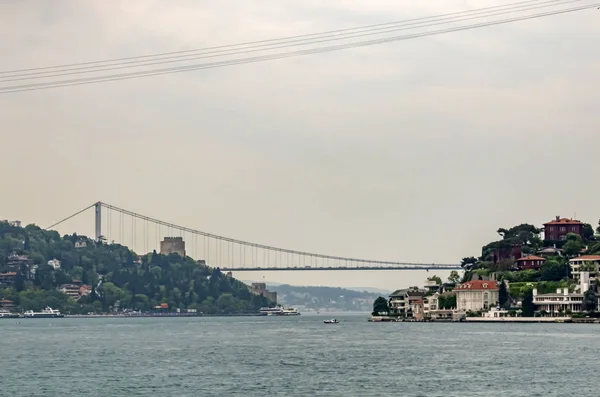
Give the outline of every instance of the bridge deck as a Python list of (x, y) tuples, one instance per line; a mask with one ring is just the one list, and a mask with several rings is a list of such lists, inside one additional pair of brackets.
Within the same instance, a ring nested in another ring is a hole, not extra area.
[(221, 267), (220, 271), (245, 271), (249, 272), (254, 271), (331, 271), (335, 270), (351, 271), (384, 270), (427, 270), (425, 271), (434, 270), (459, 270), (463, 269), (459, 265), (437, 266), (431, 266), (429, 267), (421, 265), (410, 266), (409, 264), (404, 266), (363, 266), (347, 267), (343, 266), (333, 267), (309, 267), (311, 266), (303, 267)]

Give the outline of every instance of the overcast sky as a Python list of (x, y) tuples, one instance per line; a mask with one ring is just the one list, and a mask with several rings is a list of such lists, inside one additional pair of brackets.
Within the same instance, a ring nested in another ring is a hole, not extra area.
[[(498, 237), (495, 230), (525, 222), (540, 225), (557, 215), (579, 218), (596, 226), (600, 215), (597, 155), (600, 144), (600, 51), (600, 12), (594, 9), (560, 16), (305, 57), (100, 84), (0, 95), (1, 171), (0, 219), (18, 219), (46, 226), (98, 200), (153, 217), (213, 233), (281, 247), (335, 255), (390, 260), (453, 263), (465, 256), (479, 255), (481, 246)], [(4, 1), (0, 1), (0, 71), (98, 60), (228, 44), (367, 25), (506, 3), (502, 1), (331, 0), (107, 1)], [(245, 279), (306, 284), (395, 288), (423, 282), (425, 272), (303, 274), (291, 273), (239, 275)], [(64, 224), (59, 231), (93, 234), (92, 213)]]

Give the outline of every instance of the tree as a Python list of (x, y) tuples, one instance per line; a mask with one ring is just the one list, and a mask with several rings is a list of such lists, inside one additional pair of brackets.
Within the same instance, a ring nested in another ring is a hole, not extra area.
[(570, 257), (574, 257), (580, 254), (583, 247), (581, 236), (577, 234), (573, 233), (569, 233), (566, 237), (567, 242), (564, 244), (563, 249), (566, 255)]
[(596, 294), (594, 287), (590, 287), (584, 294), (584, 299), (582, 305), (583, 310), (590, 312), (596, 311), (598, 306), (598, 298)]
[(518, 244), (535, 248), (539, 247), (541, 244), (540, 234), (542, 229), (538, 228), (533, 225), (527, 224), (521, 224), (508, 229), (500, 228), (497, 232), (502, 236), (504, 240), (513, 244)]
[(500, 307), (505, 308), (509, 307), (510, 302), (509, 301), (509, 294), (505, 283), (504, 280), (499, 284), (498, 301)]
[(461, 267), (464, 268), (470, 269), (471, 268), (478, 262), (477, 258), (473, 257), (466, 257), (461, 260)]
[(380, 296), (374, 301), (373, 306), (373, 310), (372, 315), (376, 316), (380, 314), (381, 313), (389, 313), (389, 309), (388, 302), (385, 298)]
[(448, 278), (448, 281), (451, 283), (456, 284), (460, 281), (460, 277), (459, 273), (455, 270), (452, 270)]
[(535, 307), (533, 303), (533, 293), (532, 289), (528, 288), (525, 292), (522, 301), (522, 316), (525, 317), (533, 317), (535, 309)]
[(450, 294), (448, 295), (440, 295), (438, 298), (438, 306), (440, 310), (448, 310), (456, 308), (456, 295), (454, 294)]
[(589, 224), (585, 223), (587, 224), (584, 224), (583, 235), (584, 240), (589, 241), (594, 239), (594, 231), (593, 227)]
[(550, 258), (541, 266), (541, 272), (540, 281), (559, 281), (563, 279), (568, 277), (569, 273), (569, 265), (564, 261), (560, 258)]
[(442, 281), (440, 277), (436, 275), (434, 275), (432, 276), (427, 278), (428, 281), (434, 281), (437, 285), (441, 285), (442, 283)]

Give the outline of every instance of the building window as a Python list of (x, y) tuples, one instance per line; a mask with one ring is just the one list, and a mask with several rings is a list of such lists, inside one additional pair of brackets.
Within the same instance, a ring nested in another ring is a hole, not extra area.
[(555, 230), (556, 229), (552, 226), (550, 226), (549, 228), (549, 232), (550, 230), (551, 232)]
[(579, 229), (575, 226), (573, 226), (571, 230), (574, 232), (577, 232), (578, 230)]
[(564, 241), (565, 239), (566, 241), (566, 236), (565, 235), (561, 235), (560, 238), (560, 240)]
[(561, 233), (562, 232), (566, 231), (566, 227), (565, 226), (561, 226), (560, 229)]

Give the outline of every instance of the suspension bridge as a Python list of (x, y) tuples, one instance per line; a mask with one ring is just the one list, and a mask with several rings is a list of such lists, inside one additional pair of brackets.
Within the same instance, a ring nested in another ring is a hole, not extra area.
[(204, 262), (207, 266), (218, 267), (223, 271), (322, 271), (329, 270), (358, 271), (391, 270), (457, 270), (462, 268), (458, 264), (412, 263), (406, 262), (373, 260), (320, 254), (276, 247), (217, 235), (163, 221), (143, 215), (102, 202), (97, 202), (81, 210), (46, 228), (51, 229), (93, 209), (94, 215), (96, 241), (103, 240), (127, 246), (136, 253), (157, 251), (168, 254), (170, 249), (164, 250), (165, 242), (177, 245), (179, 253)]

